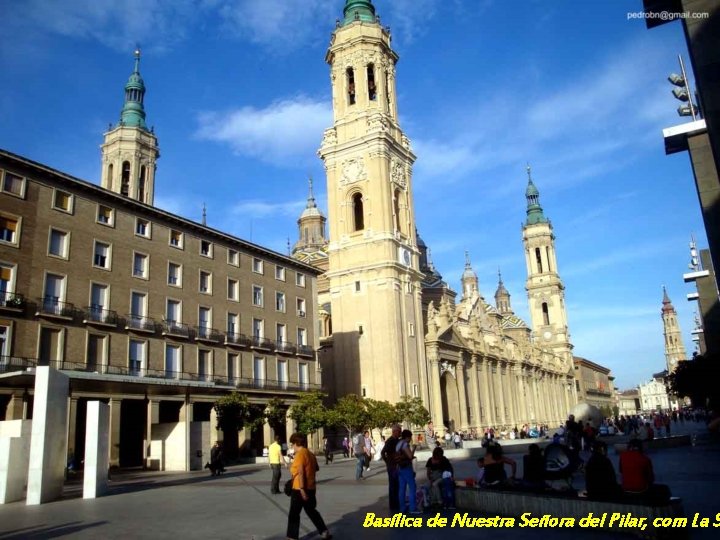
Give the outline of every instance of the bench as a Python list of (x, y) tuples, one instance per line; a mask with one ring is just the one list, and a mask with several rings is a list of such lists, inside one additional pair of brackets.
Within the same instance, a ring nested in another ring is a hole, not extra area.
[[(550, 493), (537, 493), (517, 491), (506, 491), (457, 486), (455, 491), (456, 507), (465, 511), (480, 513), (493, 516), (512, 517), (516, 518), (529, 512), (534, 517), (540, 518), (547, 514), (555, 518), (568, 517), (574, 518), (576, 527), (582, 518), (587, 518), (590, 513), (595, 517), (607, 516), (603, 531), (613, 531), (636, 534), (645, 538), (660, 538), (671, 537), (675, 539), (687, 537), (689, 528), (656, 528), (652, 526), (654, 518), (685, 518), (681, 499), (674, 497), (667, 504), (660, 506), (651, 506), (634, 503), (594, 501), (587, 498)], [(609, 525), (610, 518), (615, 512), (624, 516), (629, 513), (636, 518), (645, 518), (648, 525), (644, 531), (633, 527), (619, 527), (618, 519), (613, 525)]]
[[(643, 441), (643, 449), (650, 450), (672, 448), (692, 445), (692, 440), (691, 435), (683, 435), (659, 438)], [(627, 443), (619, 443), (614, 445), (615, 452), (618, 454), (627, 450)]]

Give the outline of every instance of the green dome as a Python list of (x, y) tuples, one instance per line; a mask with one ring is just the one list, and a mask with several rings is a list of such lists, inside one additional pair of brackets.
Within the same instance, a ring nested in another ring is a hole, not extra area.
[(145, 90), (144, 82), (139, 72), (140, 50), (135, 50), (135, 63), (133, 72), (131, 73), (125, 86), (125, 102), (121, 112), (120, 125), (130, 127), (136, 127), (147, 130), (145, 119), (146, 116), (143, 105)]
[(346, 25), (358, 20), (365, 22), (376, 22), (375, 8), (373, 5), (371, 0), (346, 0), (346, 4), (343, 10), (344, 19), (342, 24)]
[(527, 211), (527, 216), (526, 225), (532, 225), (540, 223), (547, 223), (548, 219), (544, 215), (542, 208), (539, 202), (539, 191), (532, 181), (531, 174), (531, 169), (529, 165), (527, 166), (528, 180), (528, 185), (526, 189)]

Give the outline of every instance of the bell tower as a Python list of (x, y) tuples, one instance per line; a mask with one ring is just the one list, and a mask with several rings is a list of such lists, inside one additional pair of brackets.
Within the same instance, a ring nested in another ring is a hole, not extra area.
[(527, 207), (527, 218), (523, 228), (523, 238), (528, 276), (526, 286), (533, 331), (539, 345), (552, 349), (572, 366), (572, 346), (568, 329), (564, 295), (564, 285), (559, 276), (556, 257), (552, 224), (545, 216), (539, 202), (539, 192), (532, 180), (530, 166), (527, 166), (528, 184), (526, 191)]
[(424, 345), (419, 262), (411, 184), (414, 156), (408, 139), (398, 125), (395, 83), (395, 68), (399, 57), (391, 48), (389, 30), (381, 25), (370, 0), (347, 0), (326, 55), (330, 69), (334, 118), (333, 126), (325, 131), (319, 154), (325, 165), (328, 186), (329, 266), (328, 272), (333, 322), (333, 356), (336, 367), (338, 396), (350, 393), (395, 402), (403, 395), (418, 396), (429, 406), (429, 387)]
[(665, 342), (665, 352), (666, 364), (668, 373), (674, 372), (680, 362), (687, 360), (687, 356), (679, 324), (677, 318), (677, 313), (668, 295), (665, 287), (663, 287), (663, 297), (661, 314), (662, 318)]
[(148, 129), (145, 120), (144, 102), (145, 86), (139, 71), (140, 49), (135, 50), (135, 61), (134, 68), (125, 87), (125, 100), (118, 124), (105, 133), (102, 148), (102, 165), (101, 186), (109, 190), (149, 205), (154, 204), (154, 185), (156, 162), (160, 155), (157, 139), (153, 131)]

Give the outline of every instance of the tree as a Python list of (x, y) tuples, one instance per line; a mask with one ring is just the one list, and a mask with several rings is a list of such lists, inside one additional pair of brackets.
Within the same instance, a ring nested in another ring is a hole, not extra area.
[(328, 412), (322, 401), (327, 395), (319, 391), (315, 391), (301, 394), (298, 399), (291, 407), (288, 412), (288, 416), (294, 420), (296, 424), (297, 431), (307, 435), (315, 432), (326, 425), (328, 420)]
[(265, 419), (276, 434), (280, 431), (282, 431), (282, 426), (286, 423), (287, 407), (283, 399), (275, 397), (270, 399), (264, 411), (264, 417)]
[(365, 398), (365, 404), (368, 415), (369, 421), (368, 425), (372, 428), (382, 431), (383, 429), (388, 428), (394, 424), (402, 422), (400, 415), (396, 406), (386, 401), (380, 401), (369, 398)]
[(264, 418), (264, 408), (258, 404), (251, 404), (246, 396), (235, 391), (222, 397), (215, 402), (214, 407), (217, 417), (217, 429), (221, 429), (223, 432), (240, 431), (246, 427), (254, 429), (262, 425)]
[(419, 426), (423, 426), (429, 422), (431, 418), (429, 411), (424, 406), (422, 400), (418, 397), (411, 397), (406, 395), (402, 397), (400, 402), (396, 404), (396, 408), (401, 420), (407, 422), (411, 425)]
[(717, 383), (720, 379), (720, 359), (715, 355), (696, 355), (693, 359), (678, 363), (677, 368), (666, 377), (666, 383), (670, 392), (680, 397), (690, 397), (694, 406), (716, 409), (720, 404), (720, 387)]
[(342, 426), (347, 430), (349, 435), (356, 432), (361, 431), (370, 426), (370, 417), (367, 410), (365, 400), (355, 394), (348, 394), (339, 399), (335, 405), (330, 411), (328, 421), (333, 425)]

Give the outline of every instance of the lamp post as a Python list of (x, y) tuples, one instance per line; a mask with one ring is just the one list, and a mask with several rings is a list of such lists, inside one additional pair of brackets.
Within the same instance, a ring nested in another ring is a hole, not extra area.
[(677, 87), (672, 90), (674, 97), (679, 100), (689, 104), (686, 106), (679, 106), (677, 111), (680, 116), (691, 116), (694, 122), (700, 114), (697, 107), (693, 102), (692, 95), (687, 77), (683, 60), (681, 55), (678, 55), (678, 58), (681, 71), (681, 75), (674, 73), (670, 74), (668, 78), (669, 82)]

